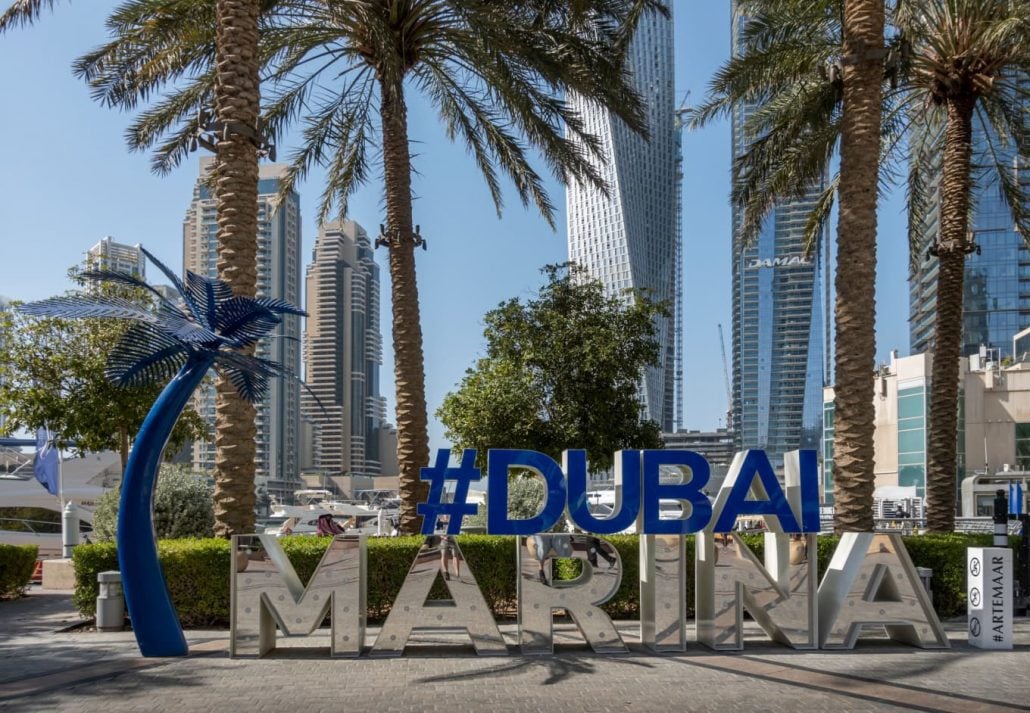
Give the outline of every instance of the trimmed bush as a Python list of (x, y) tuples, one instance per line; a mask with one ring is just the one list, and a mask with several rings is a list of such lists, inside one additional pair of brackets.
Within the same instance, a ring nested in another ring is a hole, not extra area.
[(30, 585), (35, 565), (38, 555), (38, 547), (34, 545), (14, 545), (0, 544), (0, 599), (18, 598), (23, 595), (25, 591)]
[[(217, 539), (159, 541), (159, 555), (172, 598), (184, 627), (227, 626), (229, 621), (230, 573), (230, 542)], [(966, 547), (991, 545), (991, 535), (953, 535), (905, 536), (904, 541), (915, 565), (933, 569), (934, 606), (942, 619), (964, 613)], [(508, 617), (516, 615), (517, 572), (515, 538), (483, 535), (465, 535), (458, 538), (459, 545), (482, 590), (486, 603), (497, 617)], [(424, 539), (420, 537), (369, 538), (367, 596), (369, 621), (385, 619)], [(114, 543), (76, 546), (73, 556), (76, 574), (75, 605), (84, 616), (94, 617), (98, 572), (119, 568)], [(638, 537), (616, 534), (605, 538), (620, 552), (624, 573), (620, 589), (603, 607), (614, 619), (634, 619), (639, 617)], [(297, 536), (279, 539), (302, 582), (308, 582), (331, 540), (323, 537)], [(694, 537), (686, 537), (686, 576), (687, 616), (694, 614)], [(817, 537), (817, 557), (820, 577), (824, 574), (839, 538), (828, 535)], [(556, 561), (555, 577), (569, 580), (579, 575), (581, 561), (564, 559)], [(763, 546), (762, 535), (744, 535), (745, 542), (761, 557)], [(449, 598), (441, 579), (430, 593), (430, 598)], [(32, 555), (27, 576), (31, 576)]]

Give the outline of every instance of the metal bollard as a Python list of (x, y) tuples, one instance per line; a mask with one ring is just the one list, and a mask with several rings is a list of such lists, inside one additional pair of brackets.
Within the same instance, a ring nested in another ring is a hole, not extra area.
[(119, 631), (123, 629), (125, 617), (125, 606), (121, 582), (120, 571), (106, 571), (98, 573), (99, 595), (96, 601), (96, 626), (99, 631)]
[(933, 572), (932, 568), (922, 567), (916, 567), (918, 575), (920, 578), (925, 591), (931, 603), (933, 602), (932, 581)]
[(994, 534), (993, 543), (995, 547), (1008, 547), (1008, 503), (1006, 491), (1002, 489), (998, 489), (995, 494), (993, 518), (994, 528)]
[(77, 507), (73, 502), (69, 502), (65, 505), (62, 515), (62, 554), (63, 558), (71, 558), (73, 547), (79, 544), (79, 534), (80, 520)]

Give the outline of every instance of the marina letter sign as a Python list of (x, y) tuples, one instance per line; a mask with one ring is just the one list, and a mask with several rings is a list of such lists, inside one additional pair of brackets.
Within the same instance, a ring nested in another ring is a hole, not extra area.
[[(506, 643), (456, 539), (463, 517), (476, 511), (466, 502), (469, 484), (480, 479), (473, 450), (466, 450), (454, 466), (446, 448), (421, 476), (431, 484), (427, 502), (419, 505), (426, 536), (374, 643), (366, 641), (366, 539), (357, 535), (336, 535), (305, 587), (273, 535), (233, 536), (231, 656), (263, 656), (275, 648), (277, 629), (287, 636), (309, 636), (329, 615), (332, 657), (401, 656), (414, 630), (462, 631), (478, 655), (546, 655), (554, 652), (554, 614), (566, 613), (596, 654), (627, 652), (626, 643), (602, 606), (620, 589), (625, 571), (618, 550), (602, 536), (635, 527), (639, 537), (640, 642), (653, 652), (684, 651), (687, 644), (685, 535), (695, 533), (695, 604), (698, 642), (714, 650), (742, 649), (745, 610), (772, 640), (797, 649), (852, 648), (865, 629), (885, 630), (892, 639), (922, 647), (945, 648), (949, 643), (898, 534), (851, 533), (842, 537), (823, 581), (817, 584), (818, 468), (815, 451), (796, 451), (786, 456), (782, 486), (763, 451), (752, 450), (737, 454), (722, 486), (711, 501), (704, 491), (711, 470), (701, 454), (682, 450), (622, 451), (615, 454), (616, 509), (606, 518), (596, 518), (587, 508), (587, 460), (585, 451), (565, 451), (561, 465), (542, 453), (522, 450), (491, 450), (488, 454), (488, 533), (513, 536), (517, 569), (517, 636)], [(540, 513), (528, 519), (507, 517), (507, 484), (510, 469), (528, 470), (544, 480), (547, 492)], [(740, 516), (761, 517), (768, 525), (761, 559), (733, 529)], [(553, 578), (555, 559), (578, 559), (580, 573), (574, 580)], [(428, 601), (432, 587), (441, 576), (451, 599)], [(668, 518), (659, 505), (672, 499), (681, 503), (681, 516)], [(550, 532), (563, 514), (582, 532)], [(455, 481), (452, 499), (444, 498), (446, 481)], [(447, 517), (446, 533), (434, 532), (441, 517)]]

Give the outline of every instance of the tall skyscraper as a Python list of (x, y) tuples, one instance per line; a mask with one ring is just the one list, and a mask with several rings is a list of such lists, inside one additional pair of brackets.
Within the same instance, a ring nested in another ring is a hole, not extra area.
[(681, 347), (681, 286), (677, 266), (682, 258), (681, 237), (677, 229), (678, 191), (677, 167), (679, 146), (674, 121), (673, 19), (652, 14), (642, 20), (630, 48), (629, 68), (635, 87), (646, 103), (650, 142), (633, 133), (618, 118), (577, 96), (569, 99), (582, 116), (587, 130), (600, 138), (608, 161), (598, 167), (611, 189), (608, 197), (588, 185), (571, 182), (567, 190), (567, 223), (569, 258), (603, 283), (610, 294), (617, 295), (630, 288), (646, 289), (652, 298), (667, 303), (672, 315), (657, 321), (657, 335), (662, 348), (660, 366), (647, 369), (641, 381), (641, 398), (645, 416), (658, 422), (663, 431), (676, 431), (675, 414), (678, 357)]
[[(1012, 335), (1030, 326), (1030, 251), (1015, 228), (1011, 213), (1004, 201), (996, 178), (986, 174), (974, 188), (971, 230), (979, 251), (968, 256), (966, 261), (964, 287), (962, 353), (967, 356), (978, 352), (981, 345), (1000, 350), (1000, 356), (1011, 356)], [(910, 304), (909, 326), (911, 353), (933, 352), (936, 311), (938, 260), (928, 252), (939, 232), (939, 216), (935, 207), (927, 218), (917, 250), (918, 263), (909, 276)], [(981, 129), (975, 128), (974, 146), (985, 152), (987, 147)], [(1030, 183), (1030, 173), (1025, 169), (1018, 174), (1025, 190)], [(973, 158), (976, 165), (989, 165), (993, 158), (987, 155)], [(1015, 159), (1014, 148), (1002, 160), (1011, 167)], [(1023, 84), (1030, 90), (1030, 81)]]
[(145, 259), (139, 244), (129, 245), (115, 242), (111, 236), (105, 236), (95, 245), (87, 251), (86, 263), (87, 269), (102, 270), (111, 270), (127, 273), (145, 280)]
[(351, 475), (350, 491), (372, 486), (369, 481), (355, 480), (354, 476), (374, 477), (381, 474), (380, 439), (386, 416), (386, 403), (379, 390), (379, 369), (382, 359), (382, 340), (379, 321), (380, 275), (366, 231), (354, 221), (344, 220), (323, 225), (317, 238), (312, 261), (306, 272), (306, 307), (308, 314), (304, 341), (305, 381), (318, 400), (308, 393), (302, 394), (303, 416), (315, 426), (314, 469), (328, 476)]
[[(821, 287), (826, 279), (826, 260), (819, 261), (826, 238), (823, 234), (807, 256), (803, 239), (804, 227), (822, 186), (815, 186), (803, 199), (778, 202), (753, 244), (746, 245), (741, 237), (742, 215), (734, 209), (732, 249), (733, 328), (732, 333), (733, 426), (738, 448), (766, 448), (775, 465), (781, 464), (784, 453), (800, 448), (818, 448), (821, 431), (824, 343)], [(751, 139), (744, 130), (755, 105), (741, 104), (732, 113), (732, 142), (734, 159), (746, 151)], [(732, 41), (735, 54), (738, 50), (739, 35), (746, 19), (734, 7)]]
[[(299, 196), (293, 191), (282, 201), (277, 197), (285, 165), (261, 165), (259, 177), (258, 254), (257, 295), (284, 300), (294, 305), (300, 305), (300, 257), (301, 234)], [(278, 498), (287, 499), (301, 486), (299, 461), (300, 431), (300, 385), (294, 378), (272, 379), (267, 395), (257, 406), (257, 448), (256, 483)], [(183, 225), (184, 269), (213, 278), (217, 276), (217, 225), (215, 199), (205, 180), (215, 165), (212, 156), (200, 159), (200, 175)], [(282, 363), (292, 375), (300, 377), (300, 317), (285, 315), (275, 332), (258, 342), (256, 355)], [(193, 464), (195, 468), (209, 471), (214, 468), (215, 450), (213, 439), (215, 400), (213, 385), (205, 384), (197, 393), (195, 405), (212, 433), (212, 441), (194, 443)]]

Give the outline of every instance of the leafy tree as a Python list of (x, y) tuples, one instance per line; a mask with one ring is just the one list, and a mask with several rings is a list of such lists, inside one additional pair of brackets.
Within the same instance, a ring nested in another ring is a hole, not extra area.
[[(301, 146), (293, 153), (285, 193), (316, 164), (328, 170), (319, 216), (325, 219), (337, 204), (344, 213), (349, 195), (370, 178), (372, 161), (382, 162), (386, 218), (382, 244), (388, 248), (391, 280), (402, 532), (418, 532), (420, 519), (414, 507), (427, 493), (418, 471), (429, 461), (423, 356), (414, 250), (423, 242), (414, 225), (406, 94), (412, 89), (426, 94), (452, 138), (462, 140), (483, 175), (499, 211), (502, 203), (498, 171), (510, 176), (524, 204), (533, 203), (550, 222), (555, 210), (528, 155), (535, 148), (558, 179), (584, 181), (606, 190), (594, 160), (603, 160), (600, 143), (562, 96), (573, 92), (608, 108), (634, 131), (645, 133), (644, 112), (624, 70), (626, 49), (642, 13), (666, 10), (662, 0), (589, 0), (585, 2), (448, 0), (261, 0), (261, 71), (269, 86), (261, 124), (278, 137), (296, 122), (302, 123)], [(108, 21), (114, 39), (79, 60), (76, 71), (91, 84), (98, 102), (129, 111), (165, 92), (142, 111), (128, 131), (128, 144), (136, 150), (155, 149), (154, 166), (158, 172), (170, 170), (187, 155), (215, 86), (215, 4), (204, 0), (135, 0), (118, 5)]]
[[(105, 368), (111, 353), (128, 329), (126, 323), (103, 319), (71, 320), (35, 317), (17, 311), (18, 303), (13, 303), (14, 310), (0, 313), (0, 412), (6, 419), (2, 431), (6, 436), (24, 428), (31, 431), (45, 426), (55, 433), (61, 444), (73, 442), (78, 451), (119, 450), (123, 471), (128, 458), (129, 444), (161, 390), (159, 385), (119, 386), (107, 378)], [(188, 441), (205, 438), (205, 424), (195, 410), (187, 406), (174, 428), (165, 454), (168, 458)]]
[[(214, 510), (211, 487), (205, 477), (182, 465), (164, 464), (160, 470), (154, 496), (154, 530), (159, 539), (211, 537), (214, 525)], [(107, 492), (98, 500), (93, 517), (93, 533), (98, 541), (114, 540), (116, 536), (120, 493), (120, 487)]]
[[(869, 84), (862, 101), (879, 96), (881, 117), (874, 131), (864, 122), (863, 136), (880, 144), (880, 173), (865, 171), (878, 152), (868, 147), (856, 159), (864, 168), (853, 196), (875, 204), (876, 190), (890, 186), (900, 175), (908, 177), (910, 241), (915, 249), (926, 249), (917, 239), (925, 234), (927, 214), (938, 204), (941, 233), (933, 248), (940, 260), (927, 487), (929, 528), (943, 532), (953, 529), (956, 466), (955, 455), (958, 361), (961, 332), (963, 262), (971, 247), (968, 231), (970, 194), (976, 180), (996, 180), (1023, 235), (1030, 235), (1026, 191), (1013, 170), (1013, 147), (1018, 155), (1016, 166), (1027, 161), (1028, 147), (1022, 107), (1030, 61), (1030, 0), (933, 0), (888, 3), (886, 50), (879, 51), (884, 33), (871, 31), (863, 42), (848, 44), (847, 19), (859, 0), (745, 0), (747, 22), (739, 52), (713, 78), (709, 99), (694, 119), (700, 126), (742, 101), (759, 105), (745, 124), (751, 147), (735, 164), (734, 202), (745, 212), (744, 233), (752, 236), (777, 199), (800, 196), (823, 178), (838, 147), (841, 152), (841, 172), (828, 183), (807, 226), (809, 236), (816, 234), (839, 193), (842, 222), (846, 211), (845, 185), (856, 163), (843, 160), (847, 133), (854, 128), (854, 113), (846, 99), (847, 79), (864, 56), (880, 77), (875, 94)], [(848, 268), (837, 272), (837, 356), (834, 464), (837, 529), (863, 530), (872, 528), (872, 412), (868, 397), (873, 354), (875, 244), (865, 241), (876, 217), (867, 213), (860, 230), (838, 223), (838, 264)], [(983, 151), (972, 161), (972, 127), (983, 139)], [(875, 20), (863, 15), (864, 26)]]
[(592, 468), (602, 471), (611, 467), (614, 451), (627, 448), (662, 448), (659, 424), (642, 418), (637, 389), (643, 369), (658, 363), (660, 351), (653, 321), (666, 310), (637, 291), (621, 297), (606, 296), (602, 285), (568, 264), (543, 268), (548, 280), (534, 300), (510, 299), (485, 315), (486, 355), (469, 370), (456, 391), (447, 395), (437, 414), (445, 426), (447, 436), (458, 448), (476, 448), (482, 456), (491, 448), (524, 448), (540, 451), (559, 461), (563, 449), (587, 448)]
[[(538, 478), (527, 472), (520, 472), (513, 470), (509, 475), (507, 510), (507, 516), (511, 519), (529, 519), (540, 513), (546, 494), (545, 484)], [(485, 502), (479, 506), (476, 515), (466, 516), (463, 522), (463, 527), (477, 527), (485, 529), (488, 521), (487, 509), (489, 504)], [(560, 519), (560, 524), (564, 527), (564, 517)], [(557, 531), (560, 529), (557, 525), (553, 530)]]

